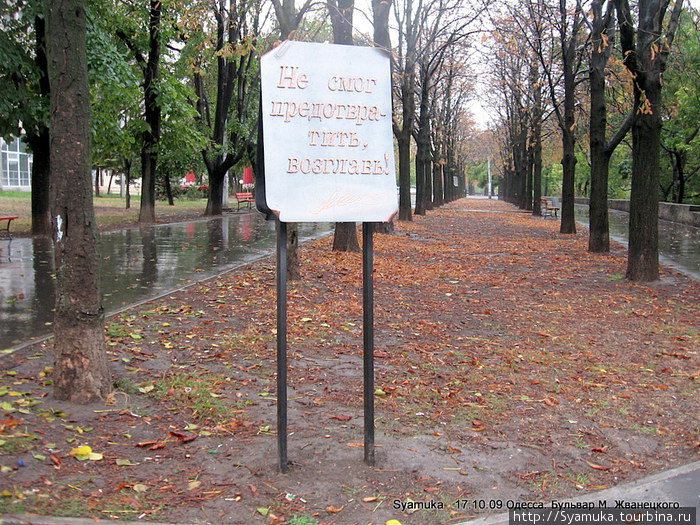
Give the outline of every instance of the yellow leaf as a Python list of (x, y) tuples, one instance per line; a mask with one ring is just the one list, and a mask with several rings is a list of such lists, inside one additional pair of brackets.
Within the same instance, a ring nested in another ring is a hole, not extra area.
[(141, 483), (137, 483), (132, 486), (132, 488), (135, 492), (142, 493), (146, 492), (149, 489), (146, 485)]
[(92, 453), (92, 448), (89, 446), (85, 445), (80, 447), (74, 448), (70, 451), (70, 455), (77, 456), (79, 456), (88, 455)]
[(88, 458), (87, 459), (91, 461), (99, 461), (103, 459), (103, 455), (104, 454), (91, 452), (91, 453), (88, 454)]
[(201, 485), (201, 481), (197, 480), (193, 480), (188, 483), (188, 490), (193, 490), (197, 488)]
[(388, 520), (385, 525), (402, 525), (402, 524), (399, 520), (393, 519), (389, 520)]

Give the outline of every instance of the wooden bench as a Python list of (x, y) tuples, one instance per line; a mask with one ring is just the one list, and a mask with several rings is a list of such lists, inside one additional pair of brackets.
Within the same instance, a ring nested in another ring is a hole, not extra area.
[(10, 230), (11, 221), (19, 218), (19, 216), (0, 216), (0, 222), (5, 221), (7, 221), (7, 225), (5, 229), (4, 230), (9, 238), (12, 239), (12, 236)]
[(255, 199), (252, 192), (241, 192), (239, 193), (235, 193), (235, 197), (237, 201), (237, 212), (240, 208), (241, 204), (245, 204), (250, 209), (253, 203), (255, 203)]
[(543, 217), (550, 217), (557, 218), (560, 208), (552, 205), (550, 201), (546, 198), (543, 197), (540, 199), (541, 203), (541, 212)]

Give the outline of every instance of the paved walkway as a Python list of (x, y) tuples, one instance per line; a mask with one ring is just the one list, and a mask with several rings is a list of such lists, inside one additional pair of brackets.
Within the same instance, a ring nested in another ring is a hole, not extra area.
[[(572, 502), (595, 501), (606, 500), (608, 508), (615, 508), (616, 501), (623, 500), (627, 502), (677, 502), (680, 506), (700, 508), (700, 461), (644, 478), (634, 482), (628, 483), (599, 492), (568, 500)], [(12, 516), (0, 516), (0, 525), (95, 525), (95, 520), (87, 518), (44, 517), (32, 515), (16, 515)], [(508, 513), (499, 514), (465, 522), (461, 525), (508, 525)], [(133, 525), (145, 522), (123, 521), (113, 521), (100, 519), (99, 523), (103, 525)], [(154, 525), (177, 525), (171, 524), (150, 522)]]

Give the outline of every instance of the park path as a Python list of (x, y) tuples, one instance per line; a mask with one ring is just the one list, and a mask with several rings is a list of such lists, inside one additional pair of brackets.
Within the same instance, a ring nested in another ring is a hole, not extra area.
[[(617, 245), (610, 255), (588, 254), (586, 234), (561, 235), (558, 222), (534, 217), (500, 201), (464, 199), (397, 226), (395, 235), (375, 235), (376, 469), (362, 464), (362, 359), (361, 254), (331, 252), (331, 238), (313, 240), (300, 248), (301, 279), (289, 287), (289, 473), (277, 472), (275, 424), (275, 258), (268, 257), (139, 306), (109, 319), (107, 352), (116, 387), (106, 406), (74, 407), (52, 400), (50, 378), (51, 341), (4, 356), (1, 389), (6, 443), (17, 428), (36, 437), (13, 445), (0, 464), (24, 466), (2, 470), (4, 485), (26, 496), (16, 504), (24, 510), (45, 513), (70, 510), (99, 518), (130, 517), (185, 523), (280, 523), (295, 516), (320, 523), (382, 523), (395, 518), (405, 524), (436, 525), (469, 519), (484, 512), (454, 505), (458, 500), (484, 500), (488, 508), (502, 509), (506, 501), (560, 500), (602, 490), (697, 460), (699, 434), (697, 413), (700, 283), (666, 267), (659, 282), (643, 285), (624, 281), (625, 250)], [(443, 501), (445, 509), (408, 514), (394, 508), (393, 501)], [(89, 445), (102, 459), (82, 463), (69, 454), (75, 446)], [(1, 501), (11, 511), (12, 493)]]

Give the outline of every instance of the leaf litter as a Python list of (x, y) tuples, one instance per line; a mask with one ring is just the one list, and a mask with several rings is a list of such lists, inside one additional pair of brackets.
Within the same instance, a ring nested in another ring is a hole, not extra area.
[[(24, 511), (105, 518), (219, 523), (284, 523), (293, 519), (319, 523), (443, 523), (476, 515), (449, 503), (461, 498), (551, 500), (598, 490), (697, 459), (700, 440), (696, 403), (700, 357), (699, 284), (667, 268), (660, 283), (632, 284), (616, 277), (625, 271), (625, 252), (617, 245), (609, 255), (588, 254), (585, 234), (561, 236), (557, 223), (521, 213), (471, 213), (469, 209), (513, 210), (502, 202), (461, 200), (397, 226), (396, 235), (375, 235), (376, 399), (376, 468), (362, 464), (362, 356), (361, 255), (330, 252), (330, 239), (315, 240), (300, 247), (302, 281), (294, 282), (289, 293), (289, 474), (281, 475), (276, 469), (274, 271), (271, 257), (127, 311), (107, 322), (107, 349), (116, 385), (105, 406), (75, 407), (51, 399), (50, 341), (5, 356), (0, 393), (0, 512)], [(443, 510), (405, 513), (393, 509), (393, 501), (444, 501)]]

